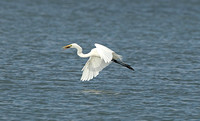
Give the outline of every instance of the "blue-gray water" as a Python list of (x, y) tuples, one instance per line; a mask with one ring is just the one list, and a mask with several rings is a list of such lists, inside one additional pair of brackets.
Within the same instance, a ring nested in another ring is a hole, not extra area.
[[(0, 3), (0, 113), (0, 120), (10, 121), (11, 120), (21, 121), (26, 120), (55, 120), (59, 121), (66, 120), (70, 120), (75, 121), (80, 120), (122, 120), (140, 120), (144, 121), (163, 120), (174, 120), (181, 121), (185, 120), (200, 121), (200, 11), (200, 4), (199, 0), (150, 0), (146, 1), (140, 0), (55, 0), (1, 0)], [(123, 56), (123, 60), (134, 67), (135, 73), (114, 63), (110, 65), (101, 72), (99, 76), (88, 82), (80, 82), (81, 70), (87, 60), (79, 58), (74, 49), (64, 50), (61, 47), (75, 42), (84, 48), (84, 53), (89, 52), (94, 47), (94, 43), (100, 43), (110, 48)]]

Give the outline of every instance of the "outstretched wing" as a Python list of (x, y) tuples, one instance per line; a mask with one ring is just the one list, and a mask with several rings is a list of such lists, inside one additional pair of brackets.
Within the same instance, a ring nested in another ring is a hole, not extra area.
[(113, 51), (110, 49), (104, 46), (99, 44), (95, 44), (97, 51), (101, 58), (102, 59), (107, 63), (109, 63), (113, 58)]
[(85, 65), (82, 70), (83, 71), (81, 79), (83, 81), (90, 81), (88, 80), (92, 79), (98, 75), (100, 71), (111, 63), (112, 62), (106, 63), (105, 62), (105, 61), (99, 57), (93, 56), (91, 56)]

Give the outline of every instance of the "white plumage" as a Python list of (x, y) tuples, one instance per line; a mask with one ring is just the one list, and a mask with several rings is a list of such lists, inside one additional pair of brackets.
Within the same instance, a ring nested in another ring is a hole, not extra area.
[(93, 77), (96, 77), (102, 69), (109, 65), (110, 63), (111, 62), (107, 63), (104, 63), (106, 62), (99, 57), (93, 56), (91, 57), (90, 57), (88, 61), (86, 63), (82, 70), (83, 72), (81, 79), (83, 81), (93, 79)]
[[(114, 58), (114, 60), (121, 60), (122, 58), (121, 56), (115, 53), (115, 52), (108, 48), (104, 46), (99, 44), (95, 44), (96, 48), (92, 49), (88, 54), (84, 54), (82, 53), (82, 49), (78, 44), (74, 43), (63, 47), (64, 49), (71, 48), (76, 48), (77, 50), (77, 55), (84, 58), (89, 57), (90, 57), (88, 61), (87, 61), (85, 65), (82, 69), (83, 73), (82, 74), (81, 80), (84, 81), (88, 81), (92, 79), (98, 75), (100, 71), (110, 64)], [(118, 63), (122, 65), (124, 64), (121, 62), (117, 62)]]

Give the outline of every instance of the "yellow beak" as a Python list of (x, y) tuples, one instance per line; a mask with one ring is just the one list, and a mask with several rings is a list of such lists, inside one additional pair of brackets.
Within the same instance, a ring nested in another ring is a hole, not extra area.
[(66, 46), (65, 46), (62, 48), (66, 49), (70, 48), (72, 45), (68, 45)]

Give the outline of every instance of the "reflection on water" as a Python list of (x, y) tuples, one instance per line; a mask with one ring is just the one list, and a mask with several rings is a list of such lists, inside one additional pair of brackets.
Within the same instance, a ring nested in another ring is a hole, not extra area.
[(81, 92), (88, 94), (101, 94), (114, 95), (118, 95), (120, 93), (110, 92), (112, 91), (108, 91), (104, 90), (106, 91), (100, 90), (96, 90), (90, 89), (92, 90), (84, 90)]

